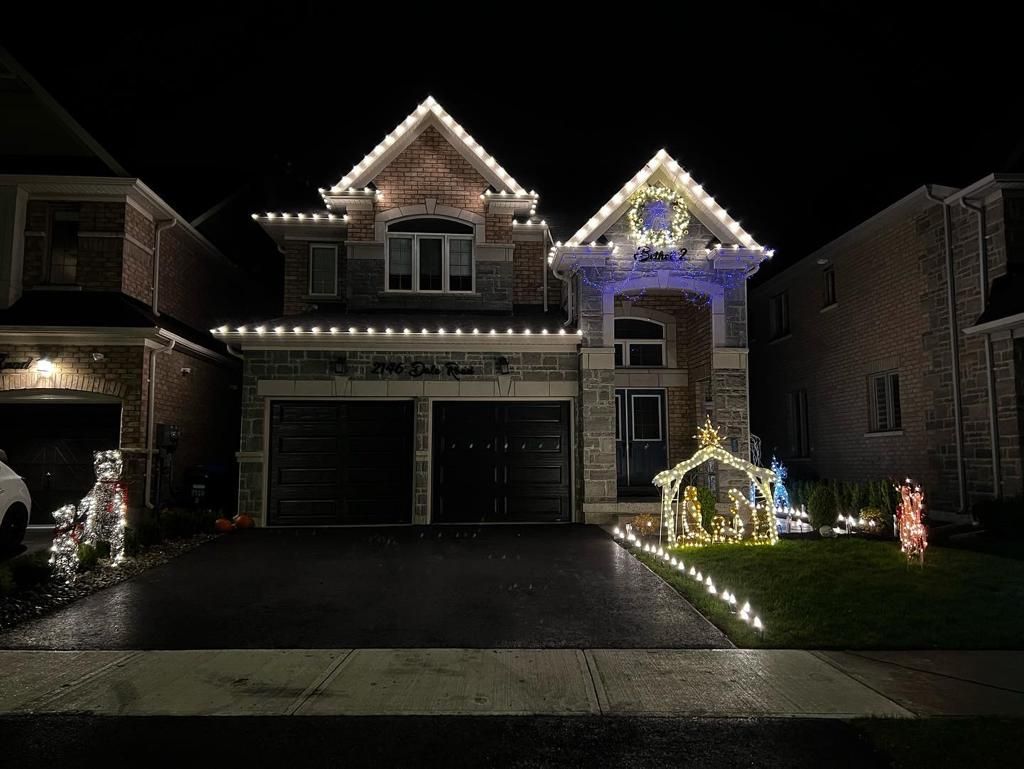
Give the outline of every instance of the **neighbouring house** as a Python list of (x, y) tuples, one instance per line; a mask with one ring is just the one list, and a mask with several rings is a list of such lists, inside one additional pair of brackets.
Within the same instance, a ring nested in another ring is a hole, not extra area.
[(80, 498), (93, 484), (92, 452), (100, 449), (122, 449), (131, 510), (192, 497), (191, 470), (201, 466), (214, 477), (221, 471), (228, 492), (220, 502), (230, 506), (233, 499), (233, 453), (237, 442), (240, 363), (208, 330), (223, 318), (247, 311), (248, 276), (144, 183), (132, 177), (11, 58), (0, 51), (0, 208), (0, 443), (15, 470), (25, 477), (34, 501), (30, 524), (52, 525), (51, 510)]
[(966, 513), (976, 500), (1021, 494), (1024, 373), (1024, 175), (993, 174), (965, 188), (922, 187), (751, 290), (751, 375), (754, 382), (752, 426), (766, 447), (788, 463), (792, 476), (833, 478), (846, 481), (912, 476), (924, 484), (932, 510)]
[[(566, 242), (555, 241), (537, 210), (539, 195), (523, 186), (433, 99), (427, 99), (342, 178), (320, 192), (319, 207), (301, 212), (268, 212), (251, 215), (285, 254), (283, 317), (240, 318), (214, 332), (244, 356), (238, 506), (270, 526), (338, 524), (610, 521), (619, 513), (658, 509), (653, 476), (694, 452), (696, 427), (709, 415), (729, 438), (725, 446), (746, 458), (749, 454), (745, 281), (769, 254), (662, 150)], [(703, 481), (724, 492), (749, 481), (712, 465)]]

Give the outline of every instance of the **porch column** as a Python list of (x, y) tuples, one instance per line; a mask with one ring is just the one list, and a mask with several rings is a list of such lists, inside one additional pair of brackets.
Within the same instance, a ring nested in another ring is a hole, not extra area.
[[(713, 318), (713, 344), (711, 390), (713, 406), (712, 422), (720, 428), (726, 450), (749, 461), (749, 390), (747, 360), (746, 286), (742, 278), (726, 282), (727, 288)], [(726, 502), (728, 489), (735, 488), (746, 494), (749, 489), (749, 481), (744, 473), (723, 465), (718, 468), (719, 502)]]
[(614, 294), (602, 291), (596, 280), (592, 283), (584, 280), (580, 283), (579, 323), (583, 334), (583, 345), (580, 351), (580, 389), (579, 406), (577, 410), (579, 443), (582, 466), (578, 475), (581, 480), (580, 496), (584, 520), (589, 523), (601, 523), (610, 520), (610, 511), (617, 500), (615, 440), (615, 409), (614, 404), (615, 376), (613, 340)]

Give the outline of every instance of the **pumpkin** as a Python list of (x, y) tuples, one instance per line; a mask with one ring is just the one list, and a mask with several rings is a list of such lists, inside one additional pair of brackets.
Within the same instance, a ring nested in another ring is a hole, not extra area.
[(255, 524), (254, 520), (250, 515), (240, 513), (234, 516), (233, 521), (235, 525), (238, 529), (246, 529), (253, 528)]
[(235, 524), (228, 519), (223, 517), (217, 519), (215, 522), (215, 529), (219, 532), (229, 532), (235, 529)]

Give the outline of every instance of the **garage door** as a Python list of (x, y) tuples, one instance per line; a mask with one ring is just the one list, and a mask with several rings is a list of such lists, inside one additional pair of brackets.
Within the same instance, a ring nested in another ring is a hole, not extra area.
[(411, 523), (412, 513), (413, 453), (413, 410), (411, 402), (355, 401), (297, 401), (271, 403), (268, 508), (268, 524), (273, 525), (334, 525)]
[(561, 522), (571, 520), (569, 404), (564, 402), (478, 403), (435, 402), (433, 419), (433, 521), (443, 523), (504, 522)]
[(0, 448), (6, 451), (10, 466), (25, 478), (33, 501), (30, 525), (53, 525), (52, 511), (65, 504), (79, 502), (94, 484), (93, 454), (97, 451), (119, 448), (121, 404), (77, 404), (19, 401), (0, 405)]

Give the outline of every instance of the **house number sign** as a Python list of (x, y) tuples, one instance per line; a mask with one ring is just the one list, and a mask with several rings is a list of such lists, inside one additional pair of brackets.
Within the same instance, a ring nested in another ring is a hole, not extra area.
[(687, 249), (683, 248), (668, 252), (660, 250), (653, 250), (648, 246), (644, 245), (636, 250), (633, 257), (636, 262), (661, 261), (682, 261), (687, 253)]
[(440, 364), (417, 361), (406, 363), (399, 361), (375, 361), (372, 365), (371, 373), (379, 375), (391, 375), (398, 376), (405, 375), (416, 378), (426, 375), (445, 375), (456, 380), (462, 375), (474, 375), (474, 368), (470, 366), (461, 366), (454, 362), (447, 362)]

